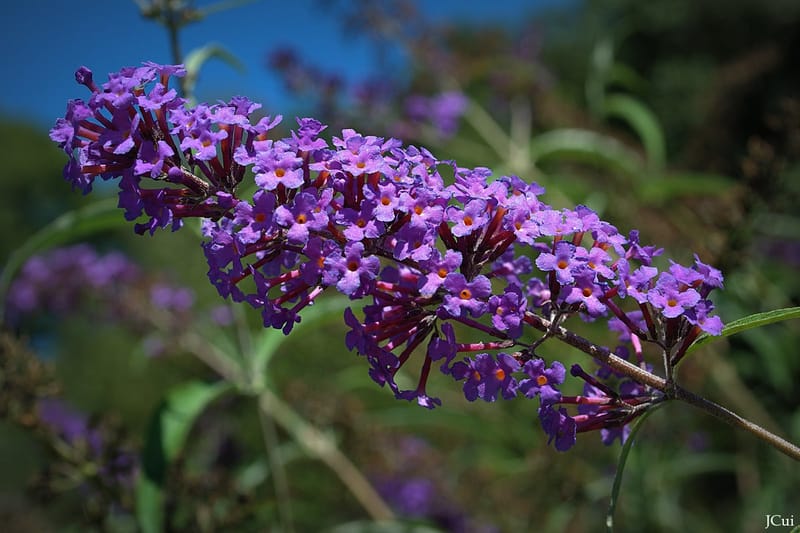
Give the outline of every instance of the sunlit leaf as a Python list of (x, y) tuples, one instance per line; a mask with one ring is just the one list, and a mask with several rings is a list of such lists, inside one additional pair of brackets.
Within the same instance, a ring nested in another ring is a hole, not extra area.
[(746, 331), (755, 328), (761, 327), (770, 324), (793, 319), (800, 318), (800, 307), (791, 307), (754, 314), (733, 321), (726, 325), (719, 336), (714, 336), (706, 334), (701, 335), (693, 344), (687, 352), (693, 350), (706, 343)]
[(136, 486), (137, 516), (140, 526), (145, 533), (161, 531), (163, 523), (163, 487), (169, 466), (183, 450), (186, 439), (196, 419), (207, 407), (213, 401), (232, 388), (231, 384), (224, 382), (209, 384), (201, 382), (189, 382), (180, 385), (171, 390), (159, 406), (152, 418), (143, 449), (142, 464), (142, 473)]
[(677, 197), (688, 196), (708, 196), (717, 195), (728, 191), (736, 184), (733, 180), (722, 175), (701, 173), (670, 173), (665, 175), (664, 179), (642, 181), (637, 190), (641, 198), (649, 203), (664, 203), (673, 200)]
[[(342, 313), (349, 304), (349, 299), (342, 297), (333, 297), (329, 298), (322, 298), (307, 308), (300, 312), (301, 320), (292, 330), (291, 335), (296, 339), (309, 325), (318, 324), (322, 319), (333, 318), (341, 319)], [(289, 336), (285, 335), (279, 330), (271, 328), (264, 328), (254, 341), (252, 357), (253, 371), (254, 376), (258, 379), (265, 374), (267, 366), (281, 344), (287, 340)]]
[(221, 46), (213, 43), (193, 50), (187, 55), (184, 62), (187, 73), (184, 79), (184, 85), (187, 95), (193, 95), (199, 75), (200, 71), (206, 62), (213, 58), (219, 59), (226, 63), (239, 72), (243, 72), (245, 68), (242, 62), (234, 55)]
[(644, 161), (640, 155), (612, 137), (588, 130), (576, 129), (556, 129), (539, 135), (532, 139), (530, 147), (532, 161), (536, 163), (552, 159), (561, 159), (587, 162), (607, 169), (613, 172), (618, 172), (637, 179), (644, 171)]
[(630, 96), (622, 94), (612, 94), (606, 96), (604, 100), (603, 109), (605, 115), (615, 117), (624, 121), (637, 133), (647, 155), (648, 166), (652, 169), (660, 169), (665, 166), (666, 158), (666, 146), (663, 131), (657, 117), (645, 104)]
[(635, 421), (630, 433), (621, 450), (611, 491), (609, 507), (606, 518), (606, 526), (609, 533), (613, 533), (614, 519), (614, 515), (620, 492), (625, 466), (630, 452), (632, 448), (637, 434), (647, 418), (663, 404), (663, 402), (648, 410)]

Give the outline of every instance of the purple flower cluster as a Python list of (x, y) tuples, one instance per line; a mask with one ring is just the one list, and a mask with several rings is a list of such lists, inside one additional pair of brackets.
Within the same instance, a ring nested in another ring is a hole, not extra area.
[(138, 460), (133, 450), (123, 446), (118, 435), (108, 428), (98, 423), (93, 423), (88, 416), (74, 409), (63, 401), (54, 397), (45, 397), (38, 400), (37, 411), (43, 427), (70, 447), (75, 448), (76, 454), (60, 454), (59, 458), (63, 461), (84, 461), (95, 466), (95, 469), (79, 468), (80, 464), (72, 465), (76, 473), (81, 476), (84, 484), (93, 484), (108, 487), (117, 487), (128, 488), (132, 487), (139, 470)]
[(73, 310), (79, 302), (85, 301), (91, 294), (116, 293), (118, 288), (123, 285), (131, 284), (141, 276), (141, 271), (121, 254), (116, 252), (100, 255), (88, 245), (81, 244), (72, 246), (54, 249), (40, 255), (34, 255), (22, 267), (21, 271), (10, 287), (6, 303), (6, 312), (11, 323), (17, 323), (23, 316), (38, 312), (64, 314)]
[(169, 334), (183, 332), (185, 325), (193, 322), (188, 318), (194, 307), (194, 292), (187, 288), (173, 285), (151, 278), (128, 258), (120, 252), (99, 253), (86, 243), (53, 249), (32, 257), (25, 263), (9, 288), (5, 311), (8, 323), (18, 327), (28, 317), (46, 315), (64, 316), (72, 314), (82, 306), (89, 307), (105, 319), (114, 319), (136, 330), (143, 330), (148, 333), (144, 340), (150, 354), (158, 353), (165, 345), (163, 332), (153, 332), (151, 326), (154, 316), (160, 316), (159, 322)]
[(291, 49), (279, 49), (269, 55), (268, 64), (283, 80), (286, 88), (292, 92), (306, 96), (311, 95), (316, 101), (319, 114), (336, 123), (351, 124), (354, 117), (367, 116), (384, 125), (385, 130), (404, 137), (434, 134), (439, 139), (450, 139), (458, 130), (460, 120), (468, 107), (468, 98), (459, 91), (451, 90), (432, 95), (415, 94), (405, 95), (403, 88), (381, 76), (370, 78), (356, 84), (349, 84), (336, 73), (327, 72), (304, 61)]
[[(204, 217), (204, 249), (211, 281), (223, 297), (250, 304), (262, 313), (264, 325), (290, 331), (303, 310), (330, 286), (354, 300), (368, 298), (361, 318), (351, 309), (346, 311), (347, 345), (368, 359), (371, 377), (399, 397), (430, 408), (441, 403), (425, 391), (432, 367), (462, 382), (467, 400), (524, 397), (540, 399), (540, 421), (558, 449), (569, 449), (582, 422), (567, 412), (558, 389), (566, 372), (558, 361), (547, 366), (534, 352), (534, 339), (524, 339), (524, 325), (533, 324), (536, 316), (547, 316), (557, 323), (576, 314), (590, 321), (609, 316), (626, 330), (628, 339), (655, 343), (677, 361), (701, 331), (719, 335), (722, 325), (707, 295), (722, 284), (721, 273), (697, 259), (690, 268), (674, 263), (661, 272), (652, 263), (662, 250), (640, 244), (637, 231), (625, 236), (589, 208), (555, 209), (540, 201), (543, 188), (514, 176), (494, 177), (488, 168), (468, 169), (437, 160), (428, 150), (346, 129), (328, 141), (321, 136), (326, 126), (311, 118), (297, 119), (298, 127), (282, 139), (268, 137), (277, 120), (249, 118), (258, 106), (243, 98), (190, 108), (167, 87), (169, 75), (182, 75), (182, 67), (148, 64), (138, 69), (124, 69), (99, 89), (85, 67), (78, 71), (78, 80), (92, 90), (91, 102), (70, 101), (66, 118), (60, 119), (50, 134), (71, 155), (65, 176), (86, 192), (94, 179), (120, 177), (120, 203), (128, 218), (149, 217), (136, 231), (178, 226), (184, 216)], [(419, 381), (414, 389), (402, 390), (395, 381), (396, 375), (411, 357), (422, 357)], [(252, 198), (237, 197), (237, 186), (249, 168), (258, 187)], [(490, 339), (482, 342), (458, 343), (454, 327), (469, 328)], [(454, 178), (445, 180), (441, 168), (451, 168)], [(481, 352), (456, 362), (459, 353)]]
[(446, 138), (454, 135), (458, 128), (459, 120), (466, 110), (469, 100), (459, 91), (448, 91), (434, 96), (412, 95), (406, 99), (406, 113), (412, 120), (420, 122), (430, 122), (441, 136)]

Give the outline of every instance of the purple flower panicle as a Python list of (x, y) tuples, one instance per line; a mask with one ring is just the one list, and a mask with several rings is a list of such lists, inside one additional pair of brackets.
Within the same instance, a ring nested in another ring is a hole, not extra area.
[[(212, 105), (190, 106), (170, 88), (170, 78), (184, 74), (182, 67), (151, 64), (122, 70), (98, 87), (88, 69), (79, 69), (78, 80), (92, 92), (87, 102), (72, 100), (50, 134), (69, 156), (64, 178), (86, 193), (96, 179), (120, 181), (120, 205), (139, 233), (180, 227), (186, 217), (201, 217), (209, 279), (223, 297), (248, 303), (261, 311), (265, 326), (288, 330), (329, 286), (354, 300), (366, 300), (361, 319), (348, 309), (346, 344), (368, 359), (371, 377), (398, 397), (431, 408), (440, 402), (426, 393), (428, 374), (436, 366), (462, 382), (467, 400), (522, 396), (541, 398), (540, 420), (558, 449), (571, 447), (576, 432), (622, 426), (626, 419), (607, 415), (586, 423), (587, 412), (570, 415), (564, 405), (574, 405), (557, 392), (565, 371), (558, 361), (547, 365), (532, 353), (535, 340), (525, 331), (539, 313), (561, 321), (575, 314), (586, 320), (606, 319), (625, 342), (653, 342), (670, 351), (676, 363), (699, 333), (720, 334), (722, 326), (708, 295), (722, 284), (722, 273), (697, 259), (690, 267), (674, 263), (664, 272), (653, 266), (662, 249), (641, 244), (637, 230), (624, 235), (589, 208), (555, 209), (538, 199), (545, 190), (516, 176), (494, 176), (489, 168), (468, 169), (437, 160), (427, 149), (346, 129), (325, 139), (326, 126), (313, 118), (298, 118), (296, 128), (280, 139), (274, 132), (279, 119), (253, 117), (258, 105), (239, 97)], [(464, 102), (452, 95), (424, 109), (429, 118), (444, 125), (463, 110)], [(416, 387), (403, 391), (394, 379), (397, 371), (413, 358), (423, 358)], [(256, 193), (247, 198), (239, 186), (248, 170), (255, 174)], [(469, 328), (484, 341), (457, 342), (456, 328)], [(439, 173), (443, 164), (455, 173), (451, 184)], [(457, 353), (482, 352), (455, 363)], [(620, 394), (609, 390), (605, 396), (613, 400)]]

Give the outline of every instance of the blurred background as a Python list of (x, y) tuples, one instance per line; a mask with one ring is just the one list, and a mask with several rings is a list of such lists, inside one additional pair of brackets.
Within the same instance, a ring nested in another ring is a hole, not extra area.
[[(18, 2), (4, 9), (0, 41), (7, 81), (0, 90), (0, 137), (5, 148), (0, 183), (0, 253), (6, 274), (24, 246), (68, 245), (22, 267), (8, 285), (0, 360), (0, 516), (4, 531), (135, 531), (145, 528), (147, 500), (136, 480), (154, 456), (170, 459), (157, 469), (166, 531), (594, 531), (602, 529), (620, 445), (605, 447), (596, 434), (584, 434), (567, 454), (547, 446), (530, 402), (467, 403), (456, 384), (440, 378), (430, 388), (445, 404), (432, 412), (394, 399), (369, 379), (365, 362), (344, 348), (343, 303), (331, 297), (295, 336), (263, 331), (258, 313), (224, 304), (208, 281), (198, 236), (190, 231), (137, 238), (121, 217), (47, 240), (38, 232), (70, 210), (117, 202), (113, 186), (83, 197), (60, 177), (65, 158), (46, 135), (68, 99), (88, 96), (72, 77), (77, 66), (88, 65), (102, 82), (106, 73), (145, 61), (206, 60), (191, 89), (196, 100), (211, 102), (241, 94), (264, 104), (263, 114), (282, 114), (287, 129), (298, 115), (320, 118), (332, 134), (346, 127), (427, 147), (438, 157), (536, 181), (547, 189), (544, 201), (561, 208), (585, 203), (625, 233), (638, 228), (643, 242), (665, 247), (665, 256), (687, 264), (694, 254), (725, 272), (725, 290), (715, 296), (724, 322), (757, 312), (800, 305), (800, 74), (795, 65), (800, 42), (800, 3), (793, 0), (515, 1), (309, 0), (183, 4), (185, 19), (171, 21), (161, 2)], [(648, 419), (629, 458), (616, 515), (619, 531), (762, 531), (766, 514), (798, 515), (800, 467), (764, 444), (685, 405), (668, 405)], [(790, 320), (706, 345), (689, 356), (678, 371), (681, 384), (794, 441), (800, 443), (800, 324)], [(198, 331), (225, 353), (260, 352), (275, 402), (271, 419), (253, 395), (216, 388), (220, 376), (206, 364), (216, 357)], [(370, 523), (378, 511), (354, 494), (349, 467), (361, 475), (401, 522), (381, 528)], [(153, 454), (154, 422), (178, 410), (175, 452)], [(614, 342), (600, 324), (576, 324), (581, 334), (601, 344)], [(587, 361), (554, 343), (541, 350), (566, 361)], [(336, 447), (341, 456), (315, 452), (309, 439)]]

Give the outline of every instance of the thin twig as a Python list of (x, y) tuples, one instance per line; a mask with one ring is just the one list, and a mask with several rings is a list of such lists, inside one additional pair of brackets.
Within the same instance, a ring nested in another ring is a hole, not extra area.
[(277, 504), (282, 530), (288, 533), (294, 533), (294, 523), (288, 479), (281, 458), (274, 421), (262, 407), (259, 401), (258, 410), (260, 423), (264, 442), (272, 474), (274, 488), (276, 493)]
[[(614, 370), (627, 376), (640, 383), (666, 393), (672, 398), (686, 402), (702, 410), (731, 425), (745, 430), (771, 445), (786, 455), (800, 462), (800, 447), (770, 432), (758, 425), (743, 418), (724, 407), (693, 393), (674, 384), (670, 386), (666, 380), (614, 355), (607, 347), (597, 345), (576, 334), (558, 325), (555, 329), (554, 337), (602, 362)], [(550, 330), (552, 326), (549, 320), (532, 313), (526, 313), (526, 322), (541, 331), (546, 332)]]
[(293, 436), (294, 440), (299, 444), (310, 454), (325, 463), (339, 478), (374, 520), (394, 520), (394, 513), (356, 466), (336, 446), (328, 437), (304, 420), (279, 398), (269, 390), (264, 390), (259, 397), (259, 406), (264, 413), (272, 418), (289, 433)]

